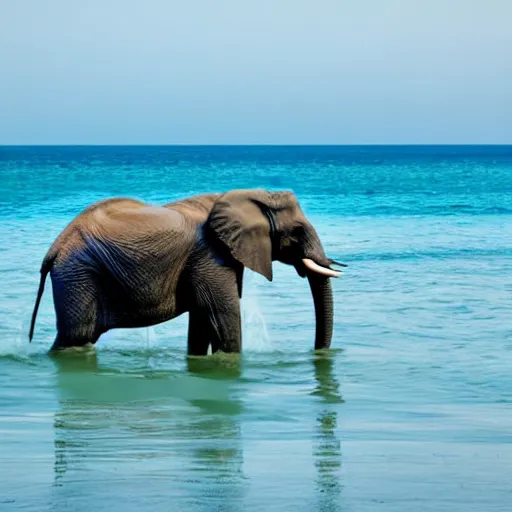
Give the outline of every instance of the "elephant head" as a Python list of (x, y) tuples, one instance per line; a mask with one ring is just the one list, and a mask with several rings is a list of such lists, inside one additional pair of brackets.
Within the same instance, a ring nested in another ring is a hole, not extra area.
[(205, 226), (223, 245), (232, 258), (244, 266), (266, 277), (271, 282), (273, 278), (272, 261), (277, 261), (294, 266), (299, 276), (308, 278), (315, 306), (316, 322), (315, 349), (330, 348), (333, 326), (333, 300), (330, 277), (340, 277), (340, 273), (330, 268), (332, 264), (347, 266), (335, 262), (326, 256), (317, 232), (305, 216), (293, 192), (270, 192), (262, 190), (235, 190), (222, 195), (214, 204), (209, 214)]

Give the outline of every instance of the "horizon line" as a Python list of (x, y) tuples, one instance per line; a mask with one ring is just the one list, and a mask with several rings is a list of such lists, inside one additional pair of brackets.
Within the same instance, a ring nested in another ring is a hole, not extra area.
[(512, 142), (508, 143), (352, 143), (348, 144), (340, 143), (217, 143), (112, 143), (22, 143), (6, 144), (0, 143), (0, 148), (13, 147), (425, 147), (440, 146), (445, 147), (492, 146), (497, 147), (512, 146)]

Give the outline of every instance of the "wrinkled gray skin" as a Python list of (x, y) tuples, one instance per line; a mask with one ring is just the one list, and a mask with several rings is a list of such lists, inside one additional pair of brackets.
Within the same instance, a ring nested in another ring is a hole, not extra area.
[(32, 340), (35, 321), (47, 274), (50, 273), (57, 321), (57, 335), (51, 350), (95, 344), (101, 334), (113, 328), (143, 327), (158, 324), (189, 311), (188, 353), (192, 355), (206, 355), (210, 344), (213, 352), (241, 352), (240, 302), (244, 266), (272, 280), (272, 260), (295, 266), (297, 273), (309, 280), (316, 312), (315, 349), (328, 348), (331, 343), (333, 320), (333, 300), (329, 278), (308, 271), (301, 258), (309, 258), (325, 268), (333, 262), (326, 257), (316, 231), (305, 217), (293, 193), (258, 190), (235, 190), (222, 194), (200, 195), (162, 206), (152, 206), (127, 198), (113, 198), (93, 204), (76, 217), (59, 235), (44, 258), (41, 269), (41, 279), (29, 335)]

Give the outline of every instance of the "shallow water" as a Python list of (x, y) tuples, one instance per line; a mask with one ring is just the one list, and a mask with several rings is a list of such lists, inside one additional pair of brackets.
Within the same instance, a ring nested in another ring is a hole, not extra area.
[[(512, 147), (370, 148), (3, 148), (0, 156), (0, 348), (0, 510), (200, 510), (509, 511), (512, 496)], [(314, 318), (307, 282), (297, 277), (294, 270), (276, 263), (274, 283), (248, 271), (243, 287), (244, 349), (242, 356), (185, 357), (187, 315), (150, 329), (119, 330), (104, 334), (95, 351), (52, 358), (46, 352), (55, 336), (51, 286), (46, 288), (32, 345), (26, 338), (39, 277), (38, 268), (48, 246), (68, 221), (90, 202), (112, 195), (129, 195), (158, 203), (205, 191), (258, 187), (295, 189), (303, 208), (317, 228), (330, 256), (349, 264), (342, 279), (333, 281), (336, 309), (333, 349), (313, 354)]]

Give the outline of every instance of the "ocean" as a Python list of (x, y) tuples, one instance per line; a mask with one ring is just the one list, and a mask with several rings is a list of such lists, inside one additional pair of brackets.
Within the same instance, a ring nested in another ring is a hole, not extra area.
[[(0, 511), (51, 511), (338, 511), (509, 511), (512, 503), (512, 146), (365, 146), (3, 147), (0, 155)], [(314, 311), (307, 281), (299, 278), (294, 269), (274, 262), (274, 282), (248, 271), (244, 277), (242, 356), (218, 355), (195, 359), (186, 358), (187, 315), (148, 329), (118, 329), (103, 335), (93, 353), (50, 358), (47, 353), (56, 334), (50, 281), (41, 304), (33, 343), (28, 342), (29, 323), (39, 281), (39, 268), (45, 252), (63, 227), (89, 203), (112, 196), (128, 196), (159, 204), (198, 193), (255, 187), (294, 190), (305, 213), (315, 226), (330, 257), (348, 264), (341, 279), (334, 280), (335, 326), (331, 351), (313, 353)]]

